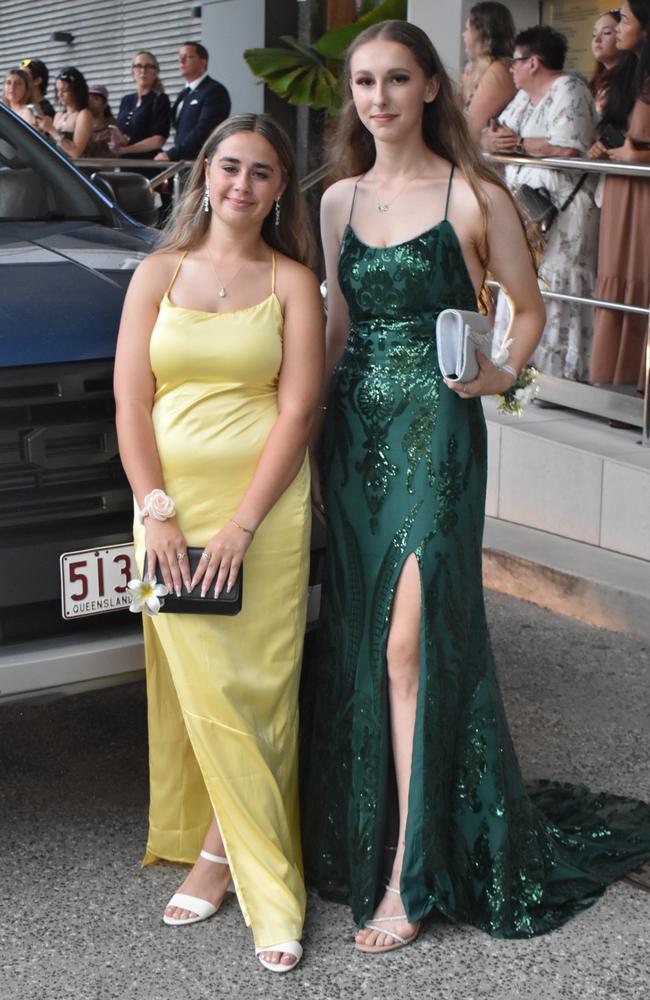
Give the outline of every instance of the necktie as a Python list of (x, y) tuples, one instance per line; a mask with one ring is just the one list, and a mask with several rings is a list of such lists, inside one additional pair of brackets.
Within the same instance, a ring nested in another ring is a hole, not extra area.
[(183, 109), (186, 100), (188, 96), (191, 92), (191, 87), (186, 86), (180, 93), (178, 97), (176, 108), (175, 117), (176, 121), (178, 121)]

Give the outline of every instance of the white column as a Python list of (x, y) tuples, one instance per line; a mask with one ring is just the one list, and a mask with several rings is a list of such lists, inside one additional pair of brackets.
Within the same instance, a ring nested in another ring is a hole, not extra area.
[(264, 86), (253, 74), (243, 58), (243, 50), (250, 48), (260, 48), (265, 46), (265, 0), (205, 0), (202, 4), (202, 42), (210, 53), (208, 70), (211, 76), (224, 84), (228, 89), (232, 103), (232, 114), (247, 112), (261, 113), (264, 109)]
[(462, 34), (469, 9), (472, 5), (471, 0), (409, 0), (407, 10), (407, 19), (425, 31), (433, 43), (449, 75), (455, 80), (459, 79), (465, 59), (462, 41)]

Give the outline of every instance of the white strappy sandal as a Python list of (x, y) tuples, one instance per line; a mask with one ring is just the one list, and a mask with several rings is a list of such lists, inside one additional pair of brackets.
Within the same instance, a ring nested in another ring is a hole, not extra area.
[[(221, 903), (217, 907), (206, 900), (180, 892), (173, 895), (165, 908), (176, 907), (191, 911), (196, 915), (183, 919), (167, 916), (165, 912), (162, 918), (164, 923), (171, 926), (179, 926), (193, 924), (207, 919), (217, 912)], [(201, 850), (199, 855), (206, 860), (216, 863), (228, 865), (229, 863), (227, 858)], [(235, 889), (232, 880), (226, 890), (234, 893)]]
[[(302, 947), (299, 941), (293, 940), (274, 945), (255, 949), (256, 956), (258, 957), (260, 962), (267, 970), (277, 973), (285, 973), (295, 968), (299, 963), (303, 953)], [(296, 957), (296, 961), (289, 965), (281, 963), (283, 962), (272, 963), (262, 957), (261, 953), (266, 952), (279, 952), (288, 953)]]
[[(362, 952), (370, 954), (379, 954), (401, 948), (415, 941), (420, 931), (420, 921), (416, 925), (416, 930), (408, 937), (403, 937), (386, 927), (375, 925), (399, 921), (408, 921), (408, 916), (404, 913), (400, 915), (377, 917), (363, 925), (366, 929), (375, 931), (382, 934), (387, 935), (393, 939), (389, 944), (379, 945), (371, 945), (355, 942), (356, 949)], [(386, 891), (401, 895), (399, 890), (387, 885)]]

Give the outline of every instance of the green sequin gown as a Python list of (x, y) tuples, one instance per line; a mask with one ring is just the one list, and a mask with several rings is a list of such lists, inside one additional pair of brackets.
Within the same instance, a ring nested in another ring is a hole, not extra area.
[(451, 920), (471, 923), (498, 937), (526, 937), (550, 931), (593, 903), (609, 884), (650, 857), (650, 806), (608, 795), (596, 797), (583, 788), (546, 782), (525, 789), (509, 732), (496, 676), (484, 609), (481, 566), (486, 474), (486, 430), (480, 400), (463, 401), (446, 388), (438, 371), (434, 321), (444, 308), (476, 309), (476, 298), (454, 229), (447, 220), (403, 244), (380, 249), (363, 244), (348, 224), (339, 256), (339, 282), (349, 308), (351, 333), (335, 374), (326, 416), (323, 461), (328, 547), (317, 655), (304, 710), (306, 752), (303, 761), (304, 844), (309, 882), (325, 897), (348, 903), (359, 926), (369, 919), (383, 893), (387, 843), (391, 835), (391, 763), (385, 656), (391, 602), (402, 566), (412, 552), (419, 564), (423, 602), (420, 641), (421, 662), (401, 895), (410, 922), (436, 910)]

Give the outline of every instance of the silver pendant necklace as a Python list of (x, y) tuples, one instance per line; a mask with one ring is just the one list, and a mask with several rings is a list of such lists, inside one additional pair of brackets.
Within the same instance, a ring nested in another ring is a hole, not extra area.
[(219, 285), (219, 290), (218, 294), (220, 298), (225, 298), (227, 294), (227, 286), (232, 284), (248, 262), (245, 260), (228, 282), (224, 283), (220, 277), (211, 254), (208, 251), (208, 255)]
[(387, 202), (377, 202), (377, 209), (380, 213), (384, 213), (388, 211), (393, 202), (399, 197), (415, 177), (410, 177), (405, 183), (391, 199)]

